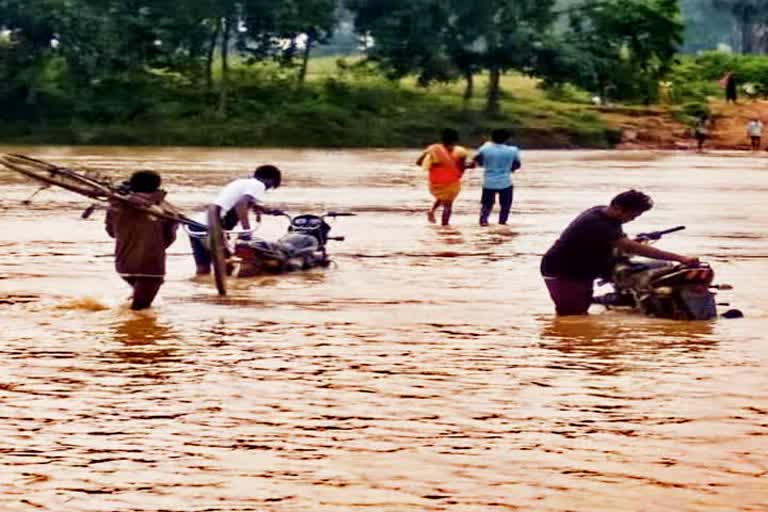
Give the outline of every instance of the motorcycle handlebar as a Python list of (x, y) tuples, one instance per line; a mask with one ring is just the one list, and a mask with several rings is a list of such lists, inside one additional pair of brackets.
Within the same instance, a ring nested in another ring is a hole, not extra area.
[(265, 215), (278, 216), (285, 216), (289, 218), (292, 218), (289, 214), (284, 211), (280, 209), (263, 209), (262, 208), (261, 213)]
[(638, 234), (635, 238), (638, 241), (651, 241), (658, 240), (665, 235), (686, 229), (686, 227), (681, 225), (669, 229)]
[[(284, 216), (290, 218), (291, 220), (292, 216), (286, 212), (280, 209), (274, 208), (276, 209), (262, 209), (261, 213), (265, 215), (280, 216)], [(356, 216), (356, 213), (346, 212), (338, 212), (330, 211), (332, 212), (327, 212), (321, 215), (321, 217), (345, 217)]]

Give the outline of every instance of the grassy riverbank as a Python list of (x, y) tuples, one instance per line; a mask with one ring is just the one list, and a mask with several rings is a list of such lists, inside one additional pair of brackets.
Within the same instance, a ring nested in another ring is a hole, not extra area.
[(296, 85), (294, 76), (276, 73), (271, 69), (235, 68), (225, 116), (219, 112), (217, 91), (208, 93), (200, 84), (188, 84), (162, 75), (148, 83), (126, 84), (132, 91), (130, 95), (106, 87), (104, 93), (79, 100), (78, 104), (68, 105), (65, 98), (56, 98), (54, 90), (47, 99), (52, 107), (39, 110), (34, 119), (0, 124), (0, 143), (238, 146), (339, 147), (403, 147), (420, 146), (433, 141), (441, 128), (451, 126), (459, 129), (466, 144), (475, 144), (485, 139), (492, 128), (505, 127), (512, 130), (515, 142), (527, 148), (611, 147), (618, 142), (619, 132), (606, 124), (585, 98), (572, 94), (556, 99), (537, 88), (534, 80), (518, 76), (504, 76), (500, 115), (490, 116), (483, 113), (485, 87), (483, 77), (478, 77), (474, 98), (467, 103), (462, 100), (462, 84), (421, 88), (407, 80), (394, 84), (373, 74), (337, 68), (335, 59), (315, 59), (311, 64), (307, 81), (302, 87)]

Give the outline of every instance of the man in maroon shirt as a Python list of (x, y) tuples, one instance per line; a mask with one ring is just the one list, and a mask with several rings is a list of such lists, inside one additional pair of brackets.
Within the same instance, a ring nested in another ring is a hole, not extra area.
[(609, 206), (596, 206), (583, 212), (569, 225), (543, 257), (541, 264), (541, 273), (559, 315), (586, 315), (592, 300), (594, 279), (610, 273), (615, 248), (625, 253), (694, 265), (698, 263), (698, 258), (685, 256), (661, 250), (628, 238), (623, 232), (622, 225), (633, 220), (653, 206), (652, 198), (641, 192), (631, 189), (612, 198)]
[[(106, 218), (106, 230), (111, 237), (115, 238), (115, 266), (118, 273), (133, 289), (131, 309), (138, 310), (150, 307), (164, 280), (165, 270), (166, 249), (172, 244), (176, 236), (177, 223), (164, 219), (122, 203), (110, 203)], [(160, 176), (152, 171), (138, 171), (131, 176), (129, 183), (130, 194), (140, 197), (146, 202), (158, 204), (164, 200), (165, 191), (159, 189), (161, 182)]]

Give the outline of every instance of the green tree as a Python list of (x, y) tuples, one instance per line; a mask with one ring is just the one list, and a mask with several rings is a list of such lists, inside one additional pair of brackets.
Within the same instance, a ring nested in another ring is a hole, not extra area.
[(574, 80), (577, 84), (589, 90), (597, 91), (602, 98), (629, 99), (638, 97), (649, 103), (656, 96), (658, 82), (669, 70), (682, 39), (683, 27), (679, 17), (677, 0), (586, 0), (569, 11), (571, 27), (565, 38), (567, 44), (573, 47), (573, 60), (582, 61)]
[(480, 69), (489, 72), (489, 84), (486, 105), (486, 112), (493, 113), (499, 110), (500, 76), (504, 71), (515, 70), (530, 73), (534, 71), (536, 54), (552, 25), (554, 0), (477, 0), (471, 3), (461, 0), (351, 0), (348, 5), (354, 14), (357, 30), (372, 43), (369, 53), (370, 58), (381, 65), (393, 78), (415, 73), (423, 84), (454, 79), (460, 76), (467, 80), (466, 99), (472, 95), (472, 75)]
[(55, 53), (54, 42), (55, 36), (53, 8), (52, 2), (35, 1), (29, 2), (18, 0), (0, 0), (0, 31), (4, 32), (0, 46), (0, 100), (4, 100), (2, 109), (6, 114), (24, 109), (37, 114), (37, 105), (38, 93), (44, 86), (45, 69), (48, 62)]

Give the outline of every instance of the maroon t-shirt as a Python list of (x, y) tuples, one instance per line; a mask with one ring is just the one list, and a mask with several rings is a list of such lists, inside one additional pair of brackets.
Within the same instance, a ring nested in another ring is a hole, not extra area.
[[(115, 238), (115, 266), (118, 273), (125, 276), (163, 277), (165, 273), (165, 250), (175, 239), (177, 223), (166, 219), (160, 218), (124, 204), (114, 203), (108, 209), (106, 219), (106, 229), (109, 235)], [(134, 193), (144, 199), (156, 203), (160, 203), (165, 195), (162, 191), (154, 193)]]
[(607, 275), (610, 271), (613, 255), (613, 249), (616, 241), (625, 236), (620, 221), (609, 216), (604, 212), (605, 206), (596, 206), (585, 211), (572, 221), (544, 256), (541, 263), (541, 273), (545, 276), (590, 281), (602, 275)]

